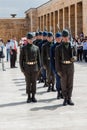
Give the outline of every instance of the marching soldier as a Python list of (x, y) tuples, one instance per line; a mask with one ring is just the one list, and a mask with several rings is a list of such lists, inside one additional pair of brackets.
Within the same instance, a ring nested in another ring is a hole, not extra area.
[(39, 36), (38, 38), (39, 32), (36, 32), (35, 35), (35, 41), (34, 39), (33, 44), (37, 45), (38, 44)]
[[(20, 54), (20, 58), (19, 63), (20, 63), (21, 71), (24, 73), (26, 82), (26, 92), (28, 95), (27, 103), (33, 102), (37, 102), (37, 101), (35, 97), (36, 92), (36, 88), (37, 72), (39, 71), (40, 67), (40, 57), (39, 48), (33, 44), (33, 36), (30, 32), (29, 34), (28, 32), (27, 37), (28, 44), (22, 48), (22, 50)], [(31, 95), (32, 93), (32, 97)]]
[[(53, 44), (53, 35), (50, 31), (48, 34), (48, 42), (42, 46), (42, 57), (43, 67), (46, 69), (48, 82), (48, 88), (47, 92), (50, 92), (51, 88), (52, 87), (52, 91), (56, 91), (54, 89), (54, 75), (51, 69), (50, 64), (50, 49)], [(51, 85), (52, 83), (52, 86)]]
[[(36, 35), (38, 35), (38, 40), (37, 38), (34, 42), (35, 45), (39, 47), (39, 51), (40, 49), (40, 44), (41, 46), (43, 39), (42, 41), (43, 37), (43, 32), (41, 30), (40, 32), (36, 32)], [(38, 78), (37, 79), (39, 80), (39, 84), (41, 82), (43, 82), (43, 77), (41, 71), (42, 68), (40, 68), (40, 71), (38, 73)]]
[(74, 105), (74, 104), (71, 99), (73, 87), (73, 82), (74, 70), (74, 66), (73, 62), (75, 61), (72, 47), (71, 46), (69, 39), (69, 34), (68, 30), (63, 30), (62, 35), (62, 43), (60, 44), (61, 45), (56, 47), (55, 56), (55, 64), (56, 70), (58, 74), (59, 76), (60, 74), (61, 80), (61, 84), (62, 92), (64, 100), (63, 104), (64, 106), (68, 104), (70, 105)]
[[(48, 85), (46, 81), (46, 70), (47, 69), (43, 68), (42, 56), (41, 57), (41, 71), (44, 82), (44, 86), (42, 87), (47, 87)], [(48, 33), (49, 32), (45, 31), (43, 33), (43, 41), (41, 42), (39, 48), (40, 46), (40, 54), (42, 55), (42, 46), (46, 44), (48, 42), (47, 39)]]
[(56, 43), (52, 45), (50, 53), (50, 55), (51, 59), (50, 57), (51, 63), (51, 68), (56, 78), (56, 89), (58, 93), (57, 94), (57, 99), (63, 98), (62, 97), (62, 93), (61, 88), (60, 77), (57, 72), (55, 66), (55, 51), (56, 47), (60, 45), (61, 44), (62, 36), (62, 35), (59, 31), (58, 33), (56, 33), (55, 37)]

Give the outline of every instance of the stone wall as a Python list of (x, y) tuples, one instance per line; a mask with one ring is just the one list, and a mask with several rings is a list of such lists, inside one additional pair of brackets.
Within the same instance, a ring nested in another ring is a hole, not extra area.
[(37, 9), (36, 8), (32, 8), (30, 9), (25, 12), (26, 14), (26, 20), (28, 25), (28, 29), (30, 32), (34, 31), (32, 32), (36, 32), (38, 28), (38, 22)]
[(10, 39), (14, 36), (16, 36), (18, 41), (19, 40), (20, 40), (21, 37), (25, 36), (28, 31), (27, 23), (25, 18), (21, 19), (14, 18), (11, 18), (7, 19), (0, 19), (0, 39), (1, 37), (4, 41), (5, 42), (9, 39)]

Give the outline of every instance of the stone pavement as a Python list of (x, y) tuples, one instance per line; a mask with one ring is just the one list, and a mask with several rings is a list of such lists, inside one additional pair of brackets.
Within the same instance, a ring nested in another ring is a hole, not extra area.
[(26, 102), (27, 96), (25, 90), (25, 82), (23, 74), (21, 73), (19, 68), (14, 69), (10, 69), (9, 67), (9, 63), (5, 63), (6, 69), (6, 71), (2, 71), (1, 68), (1, 62), (0, 65), (0, 130), (87, 130), (87, 63), (75, 63), (75, 72), (73, 96), (73, 100), (75, 104), (75, 106), (62, 106), (63, 99), (57, 101), (56, 96), (57, 92), (53, 92), (47, 93), (47, 88), (43, 88), (43, 83), (39, 84), (37, 84), (37, 98), (38, 102), (34, 104), (35, 103), (27, 104)]

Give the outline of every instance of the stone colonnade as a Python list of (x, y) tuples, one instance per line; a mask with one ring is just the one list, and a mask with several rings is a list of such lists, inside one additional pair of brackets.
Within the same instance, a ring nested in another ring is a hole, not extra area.
[(38, 26), (40, 30), (45, 31), (43, 30), (52, 31), (54, 33), (58, 32), (56, 31), (61, 31), (65, 28), (70, 29), (72, 33), (73, 36), (77, 36), (78, 34), (78, 37), (80, 33), (83, 32), (83, 5), (82, 1), (74, 4), (69, 5), (71, 6), (64, 7), (60, 9), (48, 13), (38, 17)]

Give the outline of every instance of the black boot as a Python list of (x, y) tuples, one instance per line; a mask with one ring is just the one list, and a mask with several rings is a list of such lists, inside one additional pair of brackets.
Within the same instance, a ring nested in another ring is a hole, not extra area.
[(74, 105), (74, 104), (71, 99), (70, 97), (67, 101), (67, 104), (70, 105)]
[(63, 95), (61, 91), (60, 96), (61, 94), (61, 99), (63, 99)]
[(57, 99), (61, 99), (61, 95), (60, 90), (57, 94)]
[(52, 91), (55, 92), (57, 91), (54, 89), (54, 85), (52, 85)]
[(51, 85), (50, 87), (50, 84), (47, 90), (47, 92), (50, 92)]
[(29, 93), (28, 96), (27, 103), (30, 103), (31, 102), (31, 98)]
[(35, 94), (32, 94), (32, 102), (36, 103), (37, 101), (35, 97)]
[(44, 80), (44, 86), (42, 87), (47, 87), (48, 85), (46, 80)]
[(67, 98), (64, 98), (63, 106), (66, 106), (67, 104)]

